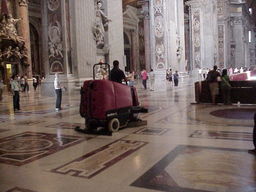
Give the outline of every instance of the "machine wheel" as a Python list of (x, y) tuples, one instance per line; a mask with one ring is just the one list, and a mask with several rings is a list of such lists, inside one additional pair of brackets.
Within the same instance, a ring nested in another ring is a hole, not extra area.
[(108, 130), (111, 132), (117, 132), (119, 130), (120, 126), (120, 121), (116, 118), (111, 119), (108, 123)]

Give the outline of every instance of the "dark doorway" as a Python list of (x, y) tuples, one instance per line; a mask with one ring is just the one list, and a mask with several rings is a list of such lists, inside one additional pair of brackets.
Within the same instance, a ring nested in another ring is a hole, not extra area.
[(36, 28), (31, 24), (30, 25), (30, 32), (31, 50), (31, 55), (32, 67), (32, 71), (33, 75), (42, 75), (43, 73), (41, 58), (40, 53), (40, 41), (38, 32)]

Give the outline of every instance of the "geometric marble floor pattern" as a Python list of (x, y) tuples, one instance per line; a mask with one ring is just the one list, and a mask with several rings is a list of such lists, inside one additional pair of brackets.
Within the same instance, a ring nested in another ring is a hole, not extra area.
[(178, 146), (157, 163), (142, 176), (131, 185), (135, 186), (163, 191), (188, 192), (212, 192), (216, 191), (235, 192), (249, 192), (256, 191), (255, 173), (256, 165), (255, 157), (251, 156), (247, 156), (247, 151), (243, 150), (223, 148), (205, 147), (180, 145)]
[(256, 158), (246, 151), (252, 148), (252, 135), (254, 106), (228, 106), (220, 105), (216, 106), (203, 104), (191, 105), (194, 101), (194, 87), (191, 78), (180, 82), (179, 87), (174, 87), (167, 81), (161, 80), (154, 91), (142, 90), (140, 83), (136, 85), (140, 102), (149, 109), (149, 113), (138, 115), (142, 119), (148, 121), (146, 125), (122, 129), (110, 136), (88, 135), (74, 131), (75, 126), (84, 127), (85, 123), (79, 112), (80, 90), (71, 90), (63, 93), (63, 110), (55, 113), (55, 97), (42, 96), (43, 90), (39, 87), (36, 92), (32, 91), (28, 94), (21, 93), (21, 112), (15, 114), (12, 109), (12, 96), (5, 91), (4, 100), (0, 102), (0, 192), (122, 192), (142, 192), (159, 191), (182, 192), (256, 192)]

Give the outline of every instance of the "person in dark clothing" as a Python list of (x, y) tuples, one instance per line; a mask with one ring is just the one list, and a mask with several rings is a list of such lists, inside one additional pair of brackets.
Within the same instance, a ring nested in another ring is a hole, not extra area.
[(119, 83), (122, 83), (123, 80), (126, 81), (126, 77), (124, 73), (120, 68), (119, 70), (119, 61), (115, 60), (113, 63), (113, 68), (110, 73), (110, 78), (109, 80)]
[(178, 86), (179, 79), (179, 75), (177, 70), (173, 76), (174, 84), (176, 86)]
[(256, 112), (254, 115), (254, 124), (253, 135), (253, 139), (254, 149), (250, 150), (248, 150), (248, 153), (252, 154), (256, 156)]
[(220, 73), (217, 70), (217, 66), (214, 66), (213, 70), (212, 70), (208, 73), (207, 78), (206, 80), (208, 81), (211, 94), (212, 99), (212, 103), (215, 104), (216, 104), (216, 97), (218, 94), (218, 90), (219, 92), (218, 87), (219, 89), (218, 82), (218, 77), (220, 77)]

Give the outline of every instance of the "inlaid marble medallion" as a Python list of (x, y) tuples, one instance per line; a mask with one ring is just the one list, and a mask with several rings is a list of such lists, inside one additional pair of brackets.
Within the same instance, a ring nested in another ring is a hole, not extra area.
[(253, 140), (252, 133), (246, 132), (241, 132), (223, 131), (213, 131), (199, 130), (195, 130), (190, 136), (190, 137), (195, 138), (199, 138), (216, 139), (234, 140), (252, 141)]
[(62, 122), (58, 122), (60, 123), (57, 123), (45, 126), (46, 127), (50, 128), (65, 129), (73, 129), (77, 127), (77, 126), (80, 127), (85, 127), (85, 124), (77, 123)]
[(131, 185), (133, 186), (162, 191), (189, 192), (214, 192), (218, 191), (233, 192), (251, 192), (256, 191), (255, 172), (256, 174), (256, 164), (255, 157), (247, 153), (247, 150), (221, 148), (180, 145), (164, 157)]
[(36, 192), (31, 190), (30, 190), (17, 187), (13, 188), (5, 192)]
[(80, 177), (89, 179), (93, 177), (109, 167), (123, 159), (147, 144), (146, 142), (125, 140), (121, 139), (123, 140), (118, 140), (112, 143), (102, 147), (96, 150), (82, 156), (72, 161), (53, 170), (51, 171), (53, 172), (62, 174), (67, 175), (71, 175), (76, 177)]
[(147, 135), (163, 135), (171, 129), (163, 128), (148, 127), (144, 127), (146, 128), (143, 128), (139, 130), (134, 132), (134, 134)]
[(28, 132), (23, 133), (19, 134), (8, 137), (2, 138), (0, 140), (0, 163), (4, 163), (13, 165), (20, 166), (41, 158), (49, 155), (66, 148), (82, 142), (83, 141), (93, 138), (88, 136), (82, 137), (63, 135), (59, 136), (55, 134), (44, 133)]

